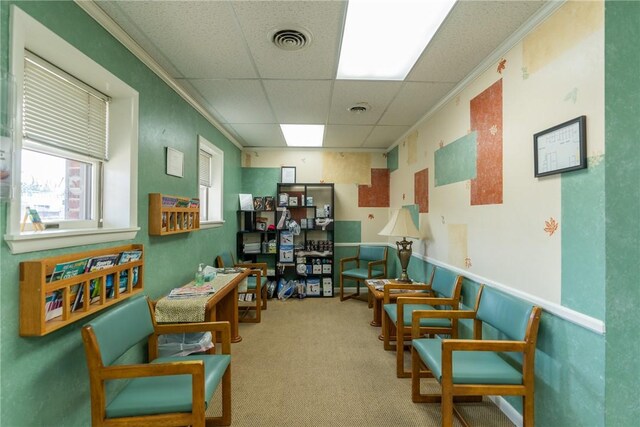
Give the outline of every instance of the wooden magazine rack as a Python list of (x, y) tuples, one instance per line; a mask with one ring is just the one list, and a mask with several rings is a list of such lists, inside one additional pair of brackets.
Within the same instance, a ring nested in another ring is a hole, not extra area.
[[(200, 206), (191, 206), (192, 199), (183, 197), (173, 196), (157, 193), (149, 193), (149, 234), (158, 236), (195, 231), (200, 229)], [(167, 199), (189, 203), (189, 206), (171, 206), (166, 204)]]
[[(143, 245), (132, 244), (121, 246), (21, 262), (19, 275), (20, 279), (20, 328), (19, 332), (21, 336), (43, 336), (106, 308), (143, 291), (144, 277), (144, 256)], [(63, 279), (52, 281), (48, 280), (57, 265), (83, 259), (135, 250), (143, 251), (140, 259)], [(60, 316), (46, 321), (46, 297), (57, 291), (62, 293), (62, 312)], [(82, 301), (73, 309), (75, 300), (72, 296), (72, 289), (79, 291), (81, 287), (83, 291)], [(99, 297), (95, 297), (93, 303), (90, 293), (92, 279), (97, 279), (96, 283), (99, 288)], [(107, 276), (113, 275), (113, 290), (111, 295), (107, 295)], [(126, 271), (127, 283), (124, 289), (120, 290), (120, 275)], [(134, 284), (134, 268), (137, 268), (137, 280)]]

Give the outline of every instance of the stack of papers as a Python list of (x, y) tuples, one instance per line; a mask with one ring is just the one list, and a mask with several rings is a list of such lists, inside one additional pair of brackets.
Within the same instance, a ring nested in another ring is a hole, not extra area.
[(216, 291), (211, 284), (207, 284), (199, 286), (192, 285), (188, 285), (178, 288), (172, 289), (168, 296), (169, 299), (174, 299), (194, 297), (204, 296), (212, 294), (216, 292)]

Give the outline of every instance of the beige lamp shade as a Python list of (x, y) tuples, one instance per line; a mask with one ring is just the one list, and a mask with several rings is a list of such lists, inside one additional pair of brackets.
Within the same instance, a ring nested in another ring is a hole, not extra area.
[(406, 208), (401, 208), (393, 213), (393, 214), (386, 226), (378, 233), (379, 235), (388, 236), (409, 237), (418, 239), (422, 237), (419, 231), (414, 224), (410, 211)]

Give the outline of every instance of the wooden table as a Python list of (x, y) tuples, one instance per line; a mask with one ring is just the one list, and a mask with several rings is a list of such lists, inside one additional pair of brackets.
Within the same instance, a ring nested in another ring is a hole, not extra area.
[[(228, 321), (230, 324), (230, 334), (232, 343), (240, 342), (242, 339), (239, 334), (238, 321), (238, 287), (246, 278), (251, 273), (251, 269), (244, 269), (232, 277), (232, 275), (226, 275), (218, 273), (215, 283), (219, 282), (219, 288), (216, 284), (216, 292), (207, 300), (205, 308), (205, 321), (209, 322), (220, 321)], [(230, 276), (228, 281), (220, 281), (225, 276)], [(219, 342), (217, 338), (214, 342)]]
[[(371, 326), (375, 326), (377, 327), (382, 325), (382, 307), (384, 296), (384, 291), (376, 289), (376, 284), (382, 280), (389, 284), (393, 284), (395, 285), (402, 284), (393, 279), (373, 279), (365, 281), (368, 289), (369, 301), (370, 304), (373, 308), (373, 319), (370, 323)], [(392, 301), (396, 300), (399, 296), (408, 296), (416, 293), (398, 292), (390, 296)], [(414, 285), (424, 285), (424, 283), (417, 282), (413, 282)], [(381, 334), (378, 339), (383, 339)]]

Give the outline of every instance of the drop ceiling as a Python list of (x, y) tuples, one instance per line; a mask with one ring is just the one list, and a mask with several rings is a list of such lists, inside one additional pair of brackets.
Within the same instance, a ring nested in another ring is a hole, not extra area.
[[(514, 33), (545, 5), (546, 1), (458, 1), (447, 18), (404, 81), (379, 81), (335, 80), (342, 30), (348, 5), (345, 1), (95, 1), (97, 5), (163, 68), (166, 73), (242, 147), (287, 147), (278, 124), (325, 124), (324, 147), (332, 149), (385, 149), (390, 147)], [(276, 48), (271, 39), (275, 31), (292, 28), (305, 30), (310, 36), (310, 43), (303, 50), (287, 51)], [(370, 107), (365, 113), (350, 113), (349, 107), (365, 101)]]

